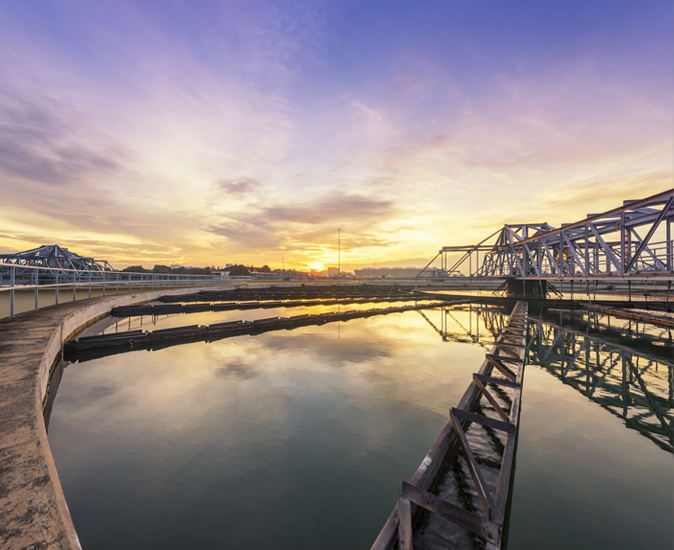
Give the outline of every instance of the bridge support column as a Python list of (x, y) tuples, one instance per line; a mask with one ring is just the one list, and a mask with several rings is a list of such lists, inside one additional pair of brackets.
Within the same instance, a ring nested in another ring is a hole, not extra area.
[(543, 280), (533, 280), (512, 278), (508, 278), (506, 281), (506, 295), (509, 297), (534, 298), (545, 298), (547, 294), (547, 281)]

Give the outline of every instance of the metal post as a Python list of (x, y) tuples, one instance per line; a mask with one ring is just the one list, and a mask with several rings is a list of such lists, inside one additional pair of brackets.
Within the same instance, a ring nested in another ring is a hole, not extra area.
[(621, 217), (621, 228), (620, 226), (621, 234), (621, 251), (622, 255), (620, 267), (620, 275), (625, 275), (625, 268), (627, 264), (628, 259), (627, 240), (628, 234), (627, 230), (625, 226), (625, 214), (626, 213), (622, 212)]
[(628, 407), (629, 391), (627, 379), (627, 369), (625, 355), (623, 351), (621, 351), (620, 356), (622, 360), (622, 390), (623, 412), (623, 418), (627, 418)]
[(338, 228), (338, 284), (341, 284), (341, 228)]
[(585, 276), (587, 277), (590, 273), (590, 250), (588, 241), (590, 240), (590, 231), (585, 223)]
[(34, 283), (35, 287), (34, 292), (34, 309), (37, 310), (38, 308), (38, 294), (39, 274), (39, 270), (35, 269), (34, 270)]
[(91, 277), (92, 279), (91, 270), (88, 274), (88, 298), (91, 298)]
[(674, 242), (672, 242), (672, 233), (671, 226), (673, 222), (667, 220), (667, 226), (666, 224), (667, 232), (667, 240), (666, 244), (667, 250), (667, 271), (674, 271)]
[(58, 305), (58, 293), (59, 277), (59, 273), (60, 272), (56, 271), (55, 282), (55, 305)]
[(667, 284), (667, 309), (669, 312), (669, 291), (671, 290), (672, 286), (672, 281), (668, 281)]
[(105, 286), (106, 276), (105, 272), (102, 272), (102, 295), (105, 296)]
[(10, 317), (14, 317), (14, 303), (15, 293), (14, 289), (15, 283), (15, 267), (13, 266), (11, 267), (10, 284)]
[(632, 243), (632, 232), (628, 228), (627, 233), (627, 253), (625, 267), (625, 273), (627, 273), (627, 267), (630, 265), (632, 256), (633, 256)]

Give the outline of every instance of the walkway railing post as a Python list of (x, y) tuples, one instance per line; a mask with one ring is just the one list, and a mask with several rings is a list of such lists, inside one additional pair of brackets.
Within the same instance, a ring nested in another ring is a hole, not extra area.
[(14, 289), (15, 283), (15, 267), (11, 267), (10, 284), (10, 317), (14, 317), (14, 303), (15, 293)]
[[(213, 277), (205, 277), (189, 274), (139, 274), (139, 280), (133, 273), (110, 271), (91, 271), (87, 269), (85, 278), (85, 270), (70, 269), (61, 267), (44, 267), (47, 279), (43, 279), (42, 283), (46, 290), (54, 289), (54, 304), (59, 305), (60, 301), (59, 292), (62, 287), (72, 286), (72, 302), (78, 301), (79, 286), (87, 285), (89, 300), (93, 295), (93, 289), (99, 282), (102, 290), (102, 296), (106, 296), (106, 287), (114, 282), (116, 294), (120, 293), (120, 285), (127, 285), (129, 293), (133, 292), (137, 283), (140, 287), (140, 291), (144, 293), (146, 284), (153, 290), (180, 288), (201, 285), (210, 286), (219, 284)], [(41, 306), (39, 299), (40, 273), (42, 266), (26, 265), (17, 267), (24, 270), (17, 272), (22, 283), (21, 288), (27, 291), (32, 287), (34, 291), (34, 310), (38, 310)], [(8, 313), (11, 318), (16, 313), (17, 266), (5, 265), (5, 275), (0, 274), (0, 287), (9, 294), (9, 302)], [(113, 282), (112, 275), (116, 276)], [(9, 284), (4, 283), (9, 279)]]

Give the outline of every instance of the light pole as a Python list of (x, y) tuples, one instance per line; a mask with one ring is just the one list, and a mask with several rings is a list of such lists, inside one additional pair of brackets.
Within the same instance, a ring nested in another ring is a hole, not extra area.
[(338, 282), (341, 282), (341, 228), (338, 228)]

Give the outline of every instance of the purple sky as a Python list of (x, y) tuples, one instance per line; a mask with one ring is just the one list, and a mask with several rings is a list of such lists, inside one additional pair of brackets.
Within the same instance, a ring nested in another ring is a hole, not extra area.
[(58, 242), (76, 252), (110, 260), (115, 265), (264, 263), (302, 268), (335, 265), (337, 228), (341, 228), (345, 266), (378, 265), (422, 265), (444, 245), (476, 242), (507, 222), (548, 222), (555, 226), (673, 187), (674, 8), (671, 0), (549, 2), (541, 0), (347, 1), (36, 1), (0, 3), (0, 251), (16, 251)]

